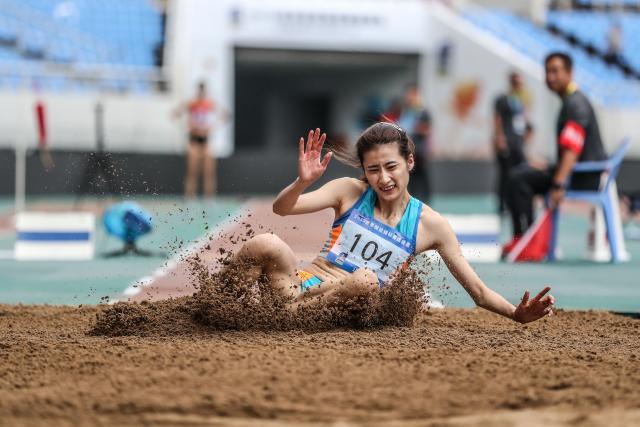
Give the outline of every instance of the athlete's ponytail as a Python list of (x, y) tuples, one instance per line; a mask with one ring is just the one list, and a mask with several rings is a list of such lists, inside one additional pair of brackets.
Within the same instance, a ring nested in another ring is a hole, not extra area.
[(334, 153), (334, 157), (343, 164), (356, 168), (363, 168), (363, 162), (364, 154), (372, 149), (377, 145), (387, 144), (397, 142), (400, 153), (407, 161), (410, 154), (415, 154), (415, 147), (413, 142), (407, 135), (406, 131), (401, 128), (396, 124), (387, 122), (377, 122), (365, 130), (360, 136), (354, 146), (347, 144), (329, 144), (329, 149)]

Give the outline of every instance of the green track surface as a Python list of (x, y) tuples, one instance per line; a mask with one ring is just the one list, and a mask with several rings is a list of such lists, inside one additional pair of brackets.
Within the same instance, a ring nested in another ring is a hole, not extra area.
[[(99, 217), (97, 222), (96, 245), (96, 258), (90, 261), (55, 262), (0, 260), (0, 303), (47, 304), (96, 304), (109, 298), (116, 300), (127, 286), (139, 279), (150, 274), (164, 263), (166, 259), (203, 235), (221, 221), (236, 213), (240, 205), (237, 199), (219, 198), (214, 201), (185, 201), (178, 199), (144, 197), (134, 199), (153, 214), (154, 231), (139, 240), (138, 246), (143, 249), (155, 251), (161, 255), (152, 257), (128, 256), (112, 258), (104, 258), (99, 255), (121, 248), (121, 244), (117, 239), (106, 234)], [(62, 206), (71, 206), (72, 199), (32, 199), (27, 207), (47, 205), (58, 209)], [(0, 235), (0, 250), (9, 250), (14, 246), (15, 234)], [(0, 214), (10, 212), (12, 205), (5, 200), (0, 200)]]
[[(576, 309), (605, 309), (626, 312), (640, 312), (640, 241), (627, 241), (627, 249), (631, 254), (631, 261), (619, 265), (592, 263), (583, 260), (586, 245), (587, 217), (580, 215), (564, 215), (561, 220), (559, 242), (564, 254), (563, 260), (555, 263), (525, 264), (477, 264), (473, 267), (487, 284), (513, 302), (517, 302), (527, 288), (533, 293), (550, 284), (559, 308)], [(128, 285), (152, 272), (163, 264), (165, 258), (128, 257), (113, 259), (98, 258), (87, 262), (19, 262), (0, 259), (0, 303), (49, 304), (97, 304), (106, 296), (117, 298)], [(148, 197), (135, 199), (153, 213), (156, 229), (150, 236), (141, 239), (139, 246), (146, 249), (161, 250), (170, 254), (178, 250), (180, 240), (184, 246), (205, 234), (207, 225), (211, 228), (238, 211), (240, 204), (237, 199), (220, 198), (213, 202), (196, 202), (186, 203), (178, 199)], [(448, 306), (471, 307), (473, 302), (443, 266), (433, 266), (433, 270), (427, 279), (433, 296)], [(440, 196), (433, 201), (433, 208), (444, 213), (492, 213), (494, 208), (493, 198), (486, 196)], [(119, 242), (113, 238), (106, 236), (99, 224), (97, 239), (97, 252), (102, 253), (118, 248)], [(14, 238), (12, 233), (0, 235), (0, 249), (7, 250), (13, 248)], [(0, 214), (10, 212), (12, 206), (9, 200), (0, 198)], [(503, 222), (503, 240), (507, 240), (510, 226), (506, 218)], [(70, 205), (69, 199), (49, 199), (52, 204)], [(31, 200), (29, 204), (42, 203), (47, 200)]]
[[(515, 304), (527, 288), (533, 294), (547, 285), (552, 287), (551, 293), (557, 298), (557, 307), (569, 309), (604, 309), (623, 312), (640, 313), (640, 241), (626, 241), (626, 246), (631, 255), (631, 261), (622, 264), (596, 263), (585, 260), (586, 246), (587, 242), (586, 238), (589, 225), (587, 215), (568, 214), (561, 216), (559, 228), (559, 245), (563, 256), (562, 260), (554, 263), (483, 263), (475, 264), (474, 268), (485, 283)], [(443, 266), (432, 266), (432, 273), (427, 280), (433, 296), (448, 306), (473, 307), (473, 301)], [(451, 214), (478, 213), (489, 214), (495, 212), (495, 203), (492, 197), (482, 196), (469, 196), (465, 197), (444, 197), (436, 198), (432, 205), (438, 211)], [(511, 222), (505, 217), (502, 221), (502, 242), (508, 241), (510, 237)]]

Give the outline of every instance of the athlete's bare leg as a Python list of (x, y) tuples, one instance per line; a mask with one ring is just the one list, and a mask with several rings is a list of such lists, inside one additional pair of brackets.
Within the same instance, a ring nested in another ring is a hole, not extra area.
[(257, 262), (256, 266), (245, 270), (245, 280), (251, 282), (257, 280), (261, 274), (265, 274), (268, 278), (270, 284), (284, 296), (293, 297), (297, 296), (299, 292), (298, 287), (299, 280), (296, 275), (296, 269), (297, 261), (295, 255), (289, 246), (277, 236), (274, 234), (260, 234), (255, 236), (244, 245), (240, 251), (236, 254), (234, 262), (242, 262), (248, 260), (253, 260)]
[(314, 286), (308, 290), (298, 295), (291, 304), (291, 309), (296, 310), (301, 307), (314, 305), (321, 302), (324, 304), (331, 304), (336, 302), (361, 296), (367, 296), (378, 289), (378, 279), (376, 274), (371, 270), (364, 268), (360, 268), (350, 275), (343, 279), (333, 279)]
[(201, 152), (199, 144), (194, 143), (190, 143), (187, 152), (187, 169), (185, 179), (185, 197), (190, 198), (195, 197), (197, 188), (197, 179), (199, 175), (201, 162), (200, 153)]
[(203, 188), (204, 196), (208, 198), (214, 197), (217, 189), (217, 184), (216, 169), (217, 163), (213, 153), (211, 153), (209, 149), (206, 145), (202, 145), (203, 171)]
[(374, 272), (365, 268), (361, 268), (345, 278), (329, 280), (315, 286), (300, 294), (300, 281), (296, 274), (297, 258), (289, 246), (277, 236), (273, 234), (261, 234), (254, 237), (245, 244), (235, 257), (233, 263), (244, 262), (248, 260), (253, 260), (258, 264), (250, 268), (245, 268), (243, 280), (250, 282), (257, 280), (261, 274), (267, 275), (270, 284), (283, 295), (293, 298), (290, 307), (295, 310), (302, 306), (310, 306), (320, 302), (330, 304), (335, 302), (360, 296), (365, 296), (378, 289), (378, 278)]

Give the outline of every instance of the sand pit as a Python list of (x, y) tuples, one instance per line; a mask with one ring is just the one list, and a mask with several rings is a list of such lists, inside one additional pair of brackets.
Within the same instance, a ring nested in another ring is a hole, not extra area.
[(70, 425), (81, 424), (146, 425), (372, 425), (384, 426), (489, 425), (640, 425), (640, 353), (640, 321), (606, 312), (564, 312), (524, 326), (482, 310), (424, 310), (423, 285), (414, 271), (408, 269), (381, 290), (338, 303), (325, 300), (296, 311), (286, 309), (291, 300), (274, 291), (264, 276), (247, 281), (253, 260), (231, 262), (232, 254), (225, 251), (216, 261), (227, 269), (213, 269), (196, 254), (188, 260), (195, 294), (161, 301), (84, 307), (0, 306), (0, 424)]
[(144, 334), (114, 337), (88, 335), (98, 315), (108, 307), (0, 306), (0, 425), (128, 424), (193, 425), (462, 425), (470, 422), (485, 425), (640, 425), (640, 352), (640, 321), (603, 312), (559, 312), (557, 316), (524, 326), (480, 310), (443, 310), (419, 314), (412, 327), (388, 327), (363, 330), (338, 329), (318, 332), (298, 331), (222, 331), (196, 325), (177, 312), (171, 327), (145, 329)]

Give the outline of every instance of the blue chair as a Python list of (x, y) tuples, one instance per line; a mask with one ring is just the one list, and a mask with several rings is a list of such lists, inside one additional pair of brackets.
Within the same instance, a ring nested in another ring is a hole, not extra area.
[(151, 214), (136, 203), (131, 201), (126, 201), (115, 204), (106, 210), (103, 217), (103, 223), (108, 234), (112, 235), (123, 241), (124, 248), (110, 252), (103, 256), (108, 257), (121, 256), (131, 253), (138, 255), (149, 256), (153, 255), (151, 252), (139, 249), (136, 245), (136, 241), (144, 235), (152, 232), (152, 218)]
[[(620, 248), (623, 247), (622, 236), (619, 219), (619, 212), (616, 204), (618, 203), (617, 193), (611, 191), (624, 156), (630, 146), (631, 142), (627, 136), (609, 159), (604, 161), (589, 161), (576, 163), (572, 172), (596, 172), (607, 173), (606, 182), (596, 191), (583, 191), (567, 190), (564, 200), (575, 200), (588, 202), (602, 209), (604, 215), (611, 254), (611, 262), (618, 263), (622, 261), (625, 254), (621, 253)], [(552, 234), (547, 257), (548, 261), (555, 261), (559, 218), (559, 209), (554, 209), (553, 216)]]

